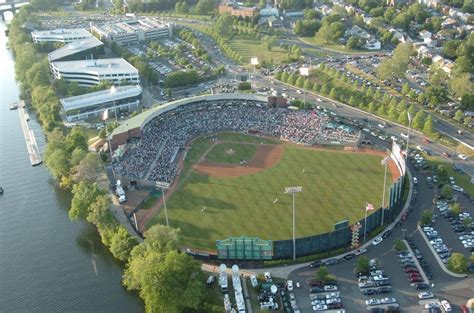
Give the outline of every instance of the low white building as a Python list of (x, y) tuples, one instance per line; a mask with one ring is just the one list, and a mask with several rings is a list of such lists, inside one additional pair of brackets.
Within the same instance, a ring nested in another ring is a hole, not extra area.
[(92, 86), (97, 85), (102, 81), (108, 81), (114, 85), (119, 85), (125, 82), (129, 84), (139, 84), (140, 82), (138, 70), (122, 58), (109, 58), (111, 59), (88, 60), (53, 62), (51, 64), (51, 68), (55, 79), (64, 79), (71, 82), (75, 81), (81, 86)]
[(69, 43), (65, 45), (60, 48), (53, 51), (48, 54), (48, 62), (63, 61), (69, 61), (73, 60), (84, 59), (98, 56), (105, 53), (104, 50), (103, 43), (97, 38), (92, 36), (92, 37), (79, 40)]
[(370, 38), (372, 39), (367, 40), (365, 46), (366, 49), (371, 50), (380, 50), (381, 48), (381, 42), (378, 40), (374, 38)]
[(137, 19), (101, 25), (92, 25), (91, 30), (98, 35), (101, 40), (113, 41), (120, 45), (125, 45), (142, 41), (163, 38), (171, 38), (173, 26), (169, 23), (165, 23), (155, 18), (140, 18), (142, 19)]
[(31, 34), (34, 43), (45, 42), (58, 42), (67, 43), (75, 41), (92, 37), (92, 34), (84, 28), (73, 28), (71, 29), (62, 29), (39, 31), (32, 31)]
[(113, 87), (110, 89), (86, 94), (62, 99), (60, 101), (64, 113), (68, 122), (74, 122), (97, 116), (101, 116), (106, 109), (113, 113), (118, 114), (123, 111), (131, 112), (139, 107), (141, 101), (142, 89), (139, 85), (134, 86), (125, 86)]

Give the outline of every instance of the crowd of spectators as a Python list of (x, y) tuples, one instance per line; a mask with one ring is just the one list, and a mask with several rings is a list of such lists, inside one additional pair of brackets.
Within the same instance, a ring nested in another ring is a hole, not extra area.
[(143, 127), (141, 137), (129, 143), (123, 156), (114, 162), (114, 170), (117, 174), (137, 179), (172, 182), (178, 170), (178, 156), (189, 141), (198, 136), (223, 131), (246, 132), (262, 134), (297, 144), (311, 145), (319, 141), (331, 139), (336, 136), (339, 141), (355, 140), (355, 136), (339, 136), (339, 130), (331, 130), (324, 127), (329, 121), (329, 117), (316, 111), (304, 110), (293, 110), (285, 108), (269, 108), (262, 102), (235, 100), (220, 100), (209, 102), (197, 102), (184, 105), (160, 115)]

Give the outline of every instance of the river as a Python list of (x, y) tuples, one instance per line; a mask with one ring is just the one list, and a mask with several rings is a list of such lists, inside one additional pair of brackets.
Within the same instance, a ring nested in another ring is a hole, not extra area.
[[(121, 285), (122, 265), (118, 263), (101, 243), (98, 234), (90, 224), (83, 222), (71, 222), (68, 217), (68, 209), (70, 202), (70, 194), (57, 188), (44, 165), (31, 167), (17, 111), (9, 111), (9, 104), (19, 99), (19, 90), (14, 78), (14, 65), (11, 53), (7, 48), (7, 39), (4, 32), (6, 26), (0, 21), (0, 184), (6, 192), (0, 198), (0, 312), (50, 312), (54, 311), (123, 312), (143, 312), (145, 307), (137, 294), (126, 291)], [(35, 118), (34, 113), (30, 112), (30, 126), (36, 135), (40, 150), (44, 150), (45, 138)]]

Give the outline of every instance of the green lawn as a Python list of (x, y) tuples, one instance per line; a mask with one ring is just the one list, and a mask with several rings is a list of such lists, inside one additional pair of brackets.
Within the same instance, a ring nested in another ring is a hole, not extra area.
[(275, 63), (280, 63), (283, 59), (287, 57), (288, 53), (286, 50), (278, 46), (273, 47), (271, 51), (266, 50), (262, 46), (261, 41), (253, 37), (246, 35), (238, 35), (240, 36), (235, 36), (230, 40), (229, 44), (232, 48), (235, 51), (244, 58), (243, 64), (249, 64), (251, 57), (257, 57), (260, 62), (264, 61), (262, 60), (268, 61), (272, 58)]
[(222, 132), (217, 135), (218, 139), (222, 141), (233, 142), (243, 142), (261, 144), (259, 143), (268, 144), (277, 144), (278, 140), (271, 139), (248, 135), (239, 133), (231, 132)]
[(465, 174), (461, 174), (453, 169), (452, 164), (452, 163), (441, 160), (439, 158), (435, 157), (427, 157), (427, 160), (430, 165), (443, 165), (446, 170), (448, 174), (448, 176), (450, 176), (454, 177), (457, 185), (461, 187), (467, 192), (471, 195), (474, 195), (474, 184), (471, 184), (469, 175)]
[(218, 163), (235, 164), (239, 164), (243, 160), (250, 160), (256, 152), (256, 146), (252, 144), (228, 143), (222, 143), (214, 146), (205, 158), (209, 162)]
[[(304, 189), (302, 193), (296, 195), (296, 220), (298, 237), (331, 231), (335, 222), (349, 218), (351, 223), (363, 218), (365, 202), (368, 201), (378, 207), (382, 199), (381, 188), (383, 181), (383, 168), (380, 164), (381, 156), (316, 150), (286, 145), (283, 158), (276, 166), (252, 175), (230, 178), (218, 178), (191, 173), (167, 202), (168, 212), (171, 226), (181, 228), (183, 244), (206, 249), (215, 249), (215, 241), (232, 236), (256, 236), (261, 238), (274, 240), (291, 238), (292, 231), (291, 196), (283, 193), (285, 186), (301, 185)], [(151, 220), (147, 227), (157, 223), (164, 224), (164, 213), (162, 212)], [(197, 150), (205, 150), (206, 141), (199, 141), (194, 152), (197, 156)], [(273, 203), (277, 197), (279, 202)]]
[(312, 36), (314, 37), (301, 37), (300, 39), (304, 42), (315, 45), (342, 52), (357, 54), (358, 53), (363, 54), (367, 52), (375, 52), (373, 51), (363, 49), (359, 50), (354, 50), (346, 47), (346, 46), (339, 44), (327, 44), (320, 38), (316, 36)]

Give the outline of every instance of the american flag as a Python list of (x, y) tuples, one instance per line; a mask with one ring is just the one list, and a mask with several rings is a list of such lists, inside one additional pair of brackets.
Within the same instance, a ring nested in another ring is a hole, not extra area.
[(370, 211), (374, 210), (374, 208), (373, 204), (367, 203), (366, 207), (366, 211)]

